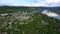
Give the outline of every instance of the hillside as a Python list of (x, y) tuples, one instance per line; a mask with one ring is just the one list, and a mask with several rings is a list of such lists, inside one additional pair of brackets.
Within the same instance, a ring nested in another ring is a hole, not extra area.
[(48, 10), (46, 7), (44, 8), (42, 7), (10, 7), (4, 6), (6, 7), (0, 7), (0, 34), (4, 33), (4, 34), (8, 33), (6, 34), (60, 34), (60, 20), (55, 19), (51, 17), (49, 17), (43, 14), (41, 14), (42, 10), (46, 10), (44, 9), (46, 8)]
[[(60, 14), (60, 7), (22, 7), (24, 6), (19, 7), (18, 5), (18, 7), (14, 6), (16, 7), (10, 6), (12, 7), (8, 6), (0, 6), (0, 13), (7, 13), (5, 12), (10, 13), (20, 11), (30, 11), (30, 9), (38, 11), (36, 10), (47, 10), (58, 13)], [(13, 10), (14, 10), (14, 11), (13, 12)]]

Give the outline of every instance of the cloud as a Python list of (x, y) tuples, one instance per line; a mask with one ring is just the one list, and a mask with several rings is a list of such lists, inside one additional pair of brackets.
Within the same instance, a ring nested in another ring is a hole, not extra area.
[(41, 5), (42, 3), (42, 7), (43, 6), (49, 7), (60, 6), (60, 0), (36, 0), (38, 1), (37, 4)]
[(59, 2), (60, 2), (60, 0), (45, 0), (45, 2), (51, 3), (52, 2), (56, 3)]
[(4, 5), (13, 6), (44, 6), (49, 7), (60, 6), (59, 2), (60, 4), (60, 0), (0, 0), (0, 7), (3, 3)]

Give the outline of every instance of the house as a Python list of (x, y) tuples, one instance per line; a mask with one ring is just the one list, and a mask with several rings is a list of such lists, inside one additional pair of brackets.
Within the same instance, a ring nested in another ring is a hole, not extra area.
[(44, 14), (47, 15), (47, 16), (55, 18), (60, 20), (60, 15), (50, 11), (46, 10), (45, 10), (40, 13)]
[(5, 16), (9, 14), (7, 13), (3, 14), (1, 14), (1, 16)]

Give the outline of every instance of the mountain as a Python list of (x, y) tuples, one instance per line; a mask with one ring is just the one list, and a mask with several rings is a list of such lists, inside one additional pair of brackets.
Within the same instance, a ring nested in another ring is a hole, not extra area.
[(45, 10), (47, 10), (58, 13), (60, 14), (60, 7), (36, 7), (36, 9)]
[(20, 9), (25, 11), (29, 9), (30, 8), (32, 10), (37, 10), (35, 11), (39, 10), (43, 10), (41, 11), (46, 10), (47, 10), (58, 13), (60, 14), (60, 7), (33, 7), (21, 6), (0, 6), (0, 9), (4, 10), (2, 9), (7, 10), (7, 9), (10, 10), (15, 10), (16, 8), (17, 11), (20, 10)]

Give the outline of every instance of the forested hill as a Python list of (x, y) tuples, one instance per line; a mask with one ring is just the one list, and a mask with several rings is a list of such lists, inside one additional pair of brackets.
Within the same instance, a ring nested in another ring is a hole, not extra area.
[(42, 10), (46, 9), (47, 10), (58, 11), (60, 10), (60, 7), (36, 7)]
[(20, 11), (28, 11), (37, 10), (35, 11), (43, 10), (47, 10), (52, 11), (58, 13), (60, 13), (60, 7), (25, 7), (21, 6), (19, 7), (13, 6), (15, 7), (11, 6), (13, 7), (7, 6), (0, 6), (0, 13), (10, 13)]
[(47, 10), (58, 13), (60, 14), (60, 7), (37, 7), (37, 9), (43, 10)]
[(25, 11), (29, 9), (30, 8), (24, 7), (15, 7), (3, 6), (1, 7), (0, 5), (0, 13), (11, 13), (19, 11)]

